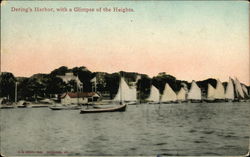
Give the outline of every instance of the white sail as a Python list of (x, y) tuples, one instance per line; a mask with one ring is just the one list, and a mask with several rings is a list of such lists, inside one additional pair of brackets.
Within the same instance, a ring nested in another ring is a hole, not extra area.
[(214, 94), (215, 96), (215, 88), (210, 84), (208, 84), (208, 88), (207, 97), (208, 100), (214, 100), (215, 99)]
[(189, 92), (188, 95), (188, 99), (191, 100), (201, 100), (201, 90), (198, 86), (195, 81), (192, 81), (191, 87)]
[(247, 87), (244, 85), (242, 85), (242, 89), (246, 96), (249, 96)]
[(114, 99), (112, 100), (115, 101), (136, 101), (136, 88), (130, 88), (126, 82), (125, 81), (123, 77), (122, 77), (120, 81), (119, 88), (117, 93)]
[(176, 101), (177, 99), (177, 98), (176, 94), (173, 90), (169, 85), (170, 84), (166, 83), (165, 87), (161, 100), (161, 102), (167, 102)]
[(152, 84), (149, 97), (145, 100), (149, 101), (154, 102), (159, 102), (160, 96), (159, 90), (153, 85)]
[(231, 78), (229, 78), (229, 81), (227, 85), (225, 96), (225, 98), (230, 100), (234, 100), (234, 96), (235, 98), (234, 93), (234, 88), (233, 83)]
[(214, 95), (215, 100), (216, 99), (225, 99), (225, 92), (224, 87), (219, 79), (217, 79), (217, 83)]
[(114, 96), (113, 101), (123, 101), (122, 98), (121, 91), (122, 93), (121, 89), (122, 91), (121, 85), (122, 87), (122, 79), (124, 78), (121, 78), (120, 81), (117, 93), (115, 97)]
[(183, 87), (182, 87), (178, 93), (177, 96), (177, 100), (181, 101), (185, 101), (186, 99), (186, 92)]
[(136, 87), (131, 87), (130, 90), (129, 98), (127, 98), (127, 100), (125, 98), (125, 101), (132, 101), (137, 101), (137, 92)]
[(235, 86), (236, 90), (235, 88), (237, 96), (241, 98), (244, 98), (244, 95), (242, 87), (240, 82), (236, 77), (235, 82)]

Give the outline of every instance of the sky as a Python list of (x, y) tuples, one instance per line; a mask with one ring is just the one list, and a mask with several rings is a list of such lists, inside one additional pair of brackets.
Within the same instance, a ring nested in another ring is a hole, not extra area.
[[(48, 73), (61, 66), (67, 66), (70, 68), (78, 66), (86, 66), (90, 71), (116, 72), (122, 70), (130, 72), (137, 72), (147, 74), (152, 77), (156, 75), (160, 72), (165, 72), (174, 76), (178, 79), (190, 81), (195, 80), (203, 80), (209, 78), (215, 78), (224, 81), (228, 81), (229, 76), (236, 77), (242, 82), (249, 85), (250, 71), (249, 58), (249, 16), (248, 3), (243, 1), (123, 1), (21, 1), (8, 1), (1, 5), (1, 71), (6, 71), (11, 72), (16, 76), (30, 76), (36, 73)], [(94, 12), (57, 12), (56, 9), (61, 7), (72, 8), (78, 7), (85, 8), (111, 8), (115, 7), (122, 8), (132, 8), (133, 12)], [(19, 8), (54, 8), (55, 12), (14, 12), (10, 10), (14, 7)]]

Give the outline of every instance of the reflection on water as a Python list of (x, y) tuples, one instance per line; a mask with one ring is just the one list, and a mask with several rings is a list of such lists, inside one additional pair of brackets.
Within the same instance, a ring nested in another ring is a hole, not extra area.
[(142, 104), (128, 107), (126, 112), (87, 114), (79, 114), (79, 110), (71, 110), (53, 111), (48, 108), (37, 108), (15, 109), (1, 110), (1, 150), (3, 154), (10, 155), (94, 155), (154, 155), (158, 154), (171, 155), (243, 155), (248, 151), (250, 123), (250, 105), (247, 103), (214, 103), (192, 104), (184, 103), (182, 104), (160, 104), (154, 105)]

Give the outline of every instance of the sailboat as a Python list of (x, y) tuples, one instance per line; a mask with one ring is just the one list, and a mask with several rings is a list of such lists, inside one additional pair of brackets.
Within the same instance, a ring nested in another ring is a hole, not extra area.
[[(124, 104), (123, 101), (124, 101), (123, 94), (124, 92), (128, 92), (129, 91), (125, 91), (129, 88), (125, 81), (123, 77), (122, 76), (120, 82), (118, 92), (115, 98), (116, 101), (119, 95), (120, 97), (120, 105), (115, 105), (111, 107), (100, 108), (96, 108), (88, 109), (90, 108), (85, 109), (81, 109), (80, 114), (93, 113), (110, 112), (122, 112), (126, 111), (127, 104)], [(131, 96), (127, 95), (128, 98), (131, 98)]]
[(208, 83), (207, 97), (208, 98), (204, 101), (209, 102), (214, 102), (215, 98), (215, 89), (212, 85)]
[(190, 90), (189, 91), (187, 99), (192, 102), (201, 102), (201, 90), (198, 86), (194, 80), (193, 79)]
[(247, 87), (243, 84), (242, 83), (242, 88), (244, 95), (247, 100), (248, 97), (248, 100), (250, 96), (249, 96)]
[(230, 77), (226, 88), (225, 96), (225, 100), (230, 102), (234, 100), (235, 97), (234, 92), (234, 87), (233, 82), (231, 78)]
[(173, 90), (169, 85), (170, 84), (166, 83), (164, 91), (161, 98), (161, 102), (164, 103), (169, 103), (176, 102), (177, 101), (177, 97), (175, 92)]
[(130, 102), (127, 104), (133, 105), (137, 103), (137, 91), (135, 86), (131, 87), (130, 88), (130, 92), (129, 96), (130, 98), (128, 102)]
[(216, 88), (214, 93), (214, 97), (216, 102), (221, 102), (225, 101), (225, 92), (224, 87), (219, 79), (217, 79), (217, 83)]
[(235, 100), (233, 101), (239, 101), (244, 99), (244, 95), (242, 87), (240, 82), (236, 77), (234, 81), (235, 89)]
[(148, 98), (146, 100), (147, 102), (152, 103), (159, 103), (160, 101), (160, 94), (158, 89), (153, 85), (151, 85), (150, 94)]
[(122, 76), (121, 78), (119, 88), (117, 93), (113, 100), (114, 102), (118, 102), (121, 101), (121, 98), (120, 98), (122, 94), (122, 100), (126, 102), (136, 102), (137, 100), (137, 96), (136, 98), (137, 93), (136, 92), (136, 88), (134, 87), (129, 87), (127, 83), (126, 82)]
[(177, 95), (177, 101), (180, 102), (185, 102), (186, 100), (186, 94), (187, 94), (186, 90), (182, 87), (181, 88)]

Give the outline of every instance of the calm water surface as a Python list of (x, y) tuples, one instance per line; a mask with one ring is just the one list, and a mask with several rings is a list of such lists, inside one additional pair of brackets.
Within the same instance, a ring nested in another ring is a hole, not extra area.
[(5, 109), (0, 111), (1, 115), (1, 152), (6, 155), (17, 155), (21, 156), (34, 155), (155, 155), (159, 154), (168, 155), (242, 155), (247, 153), (249, 147), (250, 123), (250, 104), (249, 103), (204, 103), (190, 104), (186, 103), (180, 104), (170, 104), (152, 105), (142, 104), (128, 107), (126, 112), (87, 114), (79, 114), (79, 110), (71, 110), (53, 111), (48, 108)]

